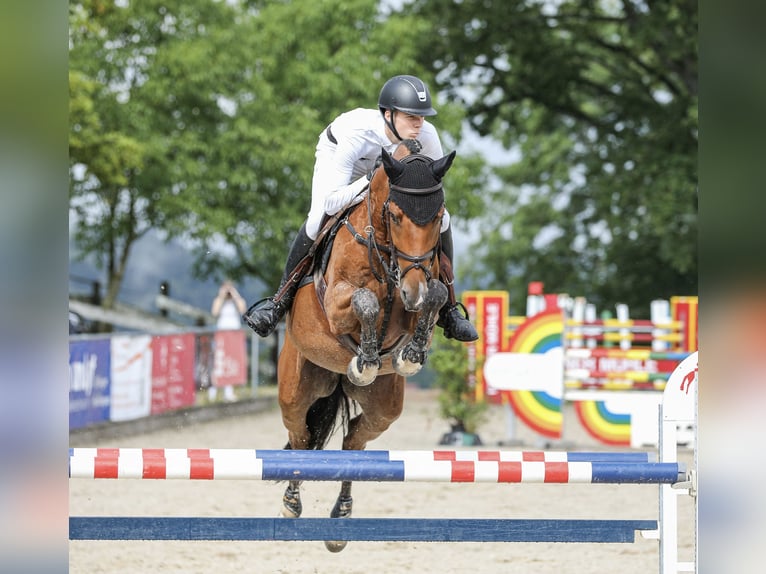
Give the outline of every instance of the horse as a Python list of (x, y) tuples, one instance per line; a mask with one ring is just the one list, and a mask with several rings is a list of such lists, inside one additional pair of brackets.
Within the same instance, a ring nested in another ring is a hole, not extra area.
[[(447, 288), (439, 280), (440, 258), (440, 226), (445, 209), (442, 179), (455, 158), (455, 152), (435, 160), (421, 154), (418, 140), (405, 140), (390, 154), (382, 147), (382, 165), (374, 170), (365, 198), (339, 216), (331, 234), (332, 246), (325, 249), (323, 264), (313, 264), (313, 289), (304, 284), (298, 290), (286, 319), (286, 335), (278, 361), (278, 401), (288, 436), (287, 449), (323, 449), (339, 425), (344, 429), (343, 450), (363, 450), (368, 442), (380, 436), (402, 413), (406, 377), (416, 374), (425, 363), (439, 310), (447, 300)], [(281, 516), (297, 519), (301, 513), (300, 480), (291, 480), (284, 492)], [(352, 513), (351, 481), (343, 481), (330, 517), (347, 519)], [(346, 547), (346, 541), (325, 541), (327, 549), (336, 553)]]

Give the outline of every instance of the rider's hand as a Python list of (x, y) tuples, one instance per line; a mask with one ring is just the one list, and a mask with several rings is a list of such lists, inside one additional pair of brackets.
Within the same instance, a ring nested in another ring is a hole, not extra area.
[(376, 159), (370, 171), (368, 172), (367, 177), (368, 181), (371, 181), (377, 169), (382, 163), (382, 155), (379, 154)]

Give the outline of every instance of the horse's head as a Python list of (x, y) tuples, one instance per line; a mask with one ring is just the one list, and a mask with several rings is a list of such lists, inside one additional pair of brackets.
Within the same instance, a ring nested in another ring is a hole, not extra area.
[(388, 193), (383, 213), (391, 254), (391, 266), (395, 271), (403, 304), (408, 311), (418, 311), (422, 306), (432, 275), (438, 261), (437, 252), (441, 223), (445, 208), (442, 178), (450, 167), (455, 156), (455, 151), (437, 161), (415, 152), (397, 159), (382, 149), (382, 164), (388, 180)]

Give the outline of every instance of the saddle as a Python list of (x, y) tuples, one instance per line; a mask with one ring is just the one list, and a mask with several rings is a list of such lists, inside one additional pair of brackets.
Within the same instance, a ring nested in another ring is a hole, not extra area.
[[(345, 219), (359, 204), (348, 207), (333, 216), (325, 216), (320, 233), (310, 248), (307, 255), (296, 267), (293, 273), (300, 273), (302, 277), (297, 288), (299, 289), (315, 282), (315, 275), (324, 276), (337, 232), (344, 224)], [(325, 292), (321, 293), (320, 302), (322, 299)]]
[(324, 277), (337, 233), (341, 227), (345, 226), (347, 216), (353, 212), (360, 204), (356, 204), (349, 207), (332, 217), (328, 217), (324, 224), (315, 244), (317, 248), (314, 259), (314, 264), (307, 274), (301, 282), (299, 288), (307, 284), (314, 284), (317, 298), (321, 308), (325, 311), (324, 306), (324, 298), (327, 287), (327, 284)]

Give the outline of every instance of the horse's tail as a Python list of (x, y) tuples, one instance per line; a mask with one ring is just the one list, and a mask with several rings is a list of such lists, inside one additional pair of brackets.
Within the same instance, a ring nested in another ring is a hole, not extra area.
[(329, 396), (318, 399), (311, 407), (306, 416), (307, 426), (310, 432), (310, 437), (307, 449), (322, 450), (332, 435), (337, 423), (340, 422), (344, 430), (347, 429), (350, 415), (350, 402), (343, 390), (339, 375), (338, 384)]

